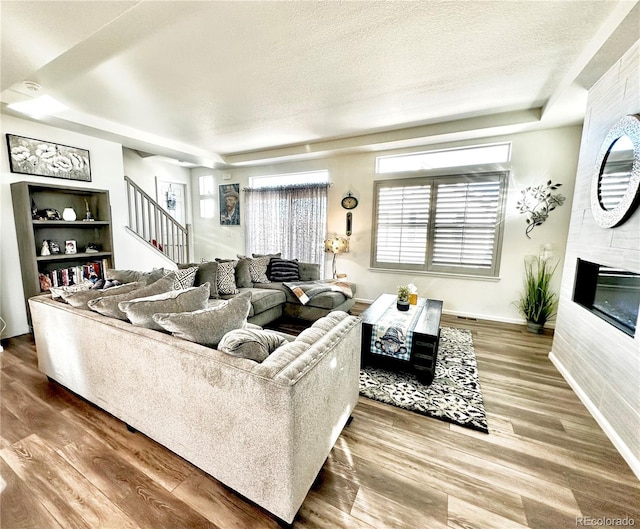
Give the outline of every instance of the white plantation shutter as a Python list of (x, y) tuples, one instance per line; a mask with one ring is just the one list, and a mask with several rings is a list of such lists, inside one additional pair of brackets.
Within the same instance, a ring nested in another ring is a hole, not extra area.
[(380, 187), (378, 196), (376, 250), (376, 262), (380, 265), (384, 263), (393, 267), (400, 264), (425, 266), (426, 261), (427, 239), (429, 215), (430, 185), (419, 185), (402, 187)]
[(456, 267), (489, 270), (493, 267), (500, 197), (500, 182), (497, 178), (493, 181), (473, 183), (465, 183), (437, 184), (432, 265), (436, 267)]
[(504, 205), (507, 177), (507, 173), (484, 173), (477, 175), (463, 175), (440, 177), (427, 177), (376, 182), (376, 224), (374, 228), (374, 249), (372, 267), (492, 276), (498, 276)]

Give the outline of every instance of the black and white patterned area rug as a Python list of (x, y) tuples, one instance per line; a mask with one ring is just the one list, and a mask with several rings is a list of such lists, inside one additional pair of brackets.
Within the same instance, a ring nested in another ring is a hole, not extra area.
[(488, 434), (488, 427), (478, 375), (477, 363), (470, 330), (442, 327), (434, 380), (429, 386), (422, 385), (414, 375), (408, 372), (393, 372), (373, 367), (364, 367), (360, 373), (360, 394), (366, 397), (435, 418), (483, 432)]

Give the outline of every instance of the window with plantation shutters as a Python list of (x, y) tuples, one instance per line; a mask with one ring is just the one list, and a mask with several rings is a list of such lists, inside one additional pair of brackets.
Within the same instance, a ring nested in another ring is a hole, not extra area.
[(378, 216), (376, 242), (376, 262), (394, 265), (405, 264), (415, 266), (424, 266), (426, 257), (426, 249), (429, 215), (430, 185), (410, 185), (399, 187), (380, 187), (378, 197)]
[(372, 264), (374, 268), (412, 270), (486, 276), (493, 277), (498, 275), (502, 232), (504, 201), (506, 194), (507, 173), (496, 172), (483, 174), (425, 177), (397, 180), (379, 181), (375, 183), (376, 204)]

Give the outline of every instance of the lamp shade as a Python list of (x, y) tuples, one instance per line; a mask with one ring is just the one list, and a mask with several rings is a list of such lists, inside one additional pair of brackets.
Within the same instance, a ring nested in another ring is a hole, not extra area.
[(341, 237), (334, 237), (325, 240), (324, 242), (325, 252), (336, 254), (348, 252), (349, 246), (349, 240), (345, 238)]

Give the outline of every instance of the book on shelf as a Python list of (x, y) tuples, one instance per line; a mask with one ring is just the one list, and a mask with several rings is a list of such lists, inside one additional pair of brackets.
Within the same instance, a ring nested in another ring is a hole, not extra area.
[(94, 282), (104, 277), (104, 272), (108, 265), (108, 260), (104, 259), (100, 261), (88, 262), (78, 266), (56, 269), (46, 273), (39, 274), (41, 292), (47, 292), (51, 287), (66, 286), (78, 284), (87, 279)]

